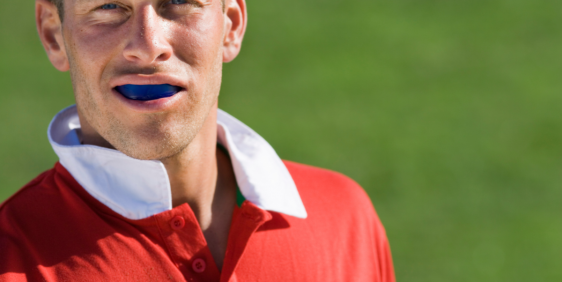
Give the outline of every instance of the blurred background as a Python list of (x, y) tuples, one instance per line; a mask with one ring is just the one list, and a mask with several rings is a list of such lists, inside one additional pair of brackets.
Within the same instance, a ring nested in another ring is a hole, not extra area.
[[(241, 56), (225, 67), (220, 107), (250, 126), (272, 144), (282, 158), (340, 171), (356, 180), (367, 190), (386, 228), (393, 254), (398, 281), (562, 281), (562, 93), (562, 29), (560, 0), (346, 0), (301, 0), (267, 1), (248, 0), (249, 25)], [(58, 73), (49, 63), (37, 37), (34, 24), (34, 1), (0, 1), (0, 202), (41, 172), (52, 167), (57, 159), (47, 140), (46, 131), (51, 118), (61, 109), (75, 102), (68, 73)]]

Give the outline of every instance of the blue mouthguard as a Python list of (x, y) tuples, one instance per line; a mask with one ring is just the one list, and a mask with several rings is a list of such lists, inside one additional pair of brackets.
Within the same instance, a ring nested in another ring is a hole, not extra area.
[(147, 101), (152, 100), (163, 98), (170, 97), (181, 91), (181, 87), (179, 87), (167, 84), (155, 85), (140, 85), (126, 84), (128, 85), (117, 86), (115, 89), (121, 94), (127, 98), (133, 100)]

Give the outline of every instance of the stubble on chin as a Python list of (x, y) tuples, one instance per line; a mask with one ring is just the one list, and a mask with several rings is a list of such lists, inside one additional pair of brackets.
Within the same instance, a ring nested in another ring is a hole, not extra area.
[(184, 150), (192, 141), (200, 130), (199, 121), (191, 119), (170, 121), (163, 117), (156, 114), (144, 117), (143, 125), (131, 128), (123, 124), (120, 120), (113, 118), (109, 118), (107, 122), (107, 130), (104, 134), (116, 149), (133, 158), (143, 160), (161, 160), (178, 154)]

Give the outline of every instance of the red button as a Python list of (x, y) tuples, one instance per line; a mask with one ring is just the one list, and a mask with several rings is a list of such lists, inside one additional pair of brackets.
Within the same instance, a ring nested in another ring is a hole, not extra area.
[(184, 218), (180, 216), (177, 216), (173, 218), (170, 223), (172, 228), (176, 230), (183, 228), (185, 226), (185, 222)]
[(206, 267), (206, 263), (203, 259), (199, 258), (193, 261), (192, 266), (193, 270), (197, 273), (201, 273), (205, 271)]

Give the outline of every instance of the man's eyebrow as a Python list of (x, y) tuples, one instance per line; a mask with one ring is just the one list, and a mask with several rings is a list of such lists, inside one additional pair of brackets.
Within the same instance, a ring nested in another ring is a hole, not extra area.
[[(196, 2), (203, 6), (207, 6), (212, 4), (213, 2), (214, 1), (218, 1), (216, 0), (189, 0), (189, 1)], [(93, 1), (91, 0), (73, 0), (80, 4), (85, 3), (89, 3)], [(106, 2), (120, 2), (118, 1), (113, 1), (109, 0)], [(165, 0), (161, 0), (157, 2), (161, 2), (160, 3), (167, 1)], [(224, 0), (217, 0), (219, 1), (223, 2)]]
[[(194, 0), (192, 1), (198, 2), (202, 5), (207, 6), (207, 5), (211, 5), (214, 0)], [(219, 0), (221, 1), (223, 0)]]
[[(90, 0), (74, 0), (75, 2), (75, 4), (83, 4), (95, 2), (101, 2), (103, 1), (99, 1), (95, 0), (94, 1)], [(111, 2), (109, 3), (113, 2), (116, 3), (120, 1), (115, 1), (109, 0), (105, 2)]]
[[(210, 5), (215, 0), (189, 0), (192, 1), (197, 2), (204, 5)], [(79, 3), (85, 2), (88, 3), (93, 1), (91, 0), (74, 0)], [(109, 0), (106, 2), (120, 2), (118, 1), (113, 1)], [(166, 0), (161, 0), (157, 2), (163, 2)], [(222, 1), (224, 0), (220, 0), (218, 1)]]

